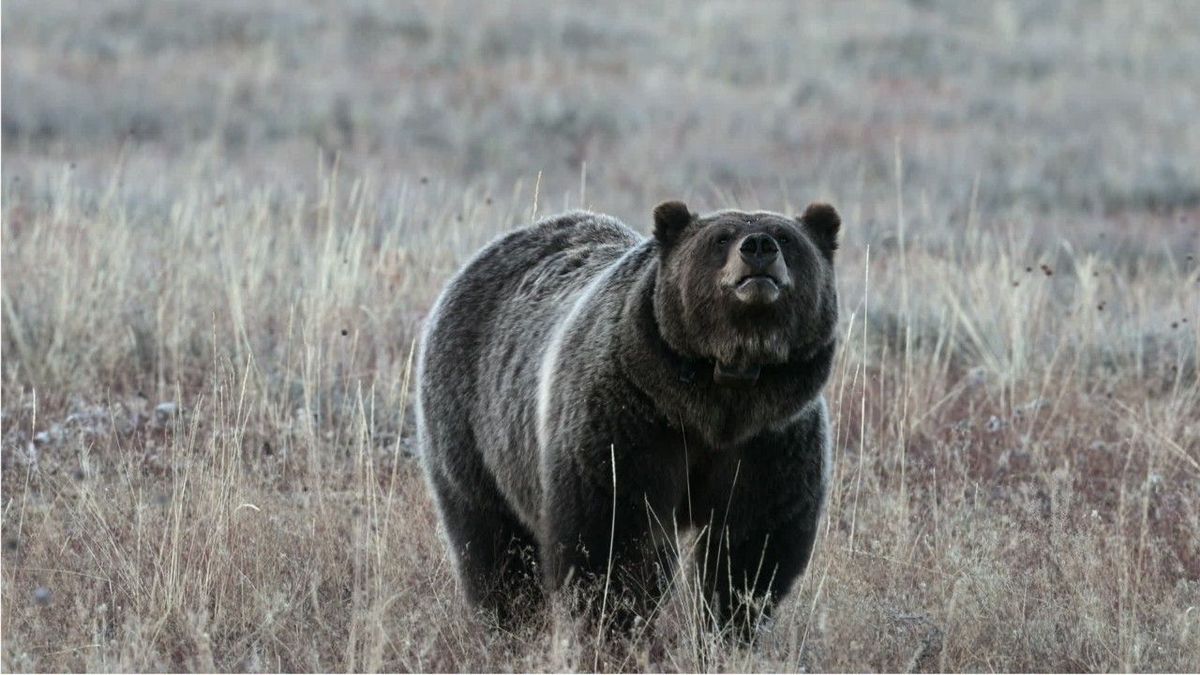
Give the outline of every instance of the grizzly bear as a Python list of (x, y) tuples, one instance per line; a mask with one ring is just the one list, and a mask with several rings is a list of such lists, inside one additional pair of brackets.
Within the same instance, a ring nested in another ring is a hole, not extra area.
[[(448, 283), (427, 321), (419, 350), (417, 412), (420, 454), (461, 585), (470, 604), (492, 610), (500, 620), (518, 619), (548, 593), (604, 587), (604, 605), (621, 607), (616, 616), (635, 621), (654, 605), (677, 560), (676, 534), (690, 529), (697, 533), (695, 561), (713, 618), (748, 626), (790, 589), (810, 558), (831, 464), (828, 412), (821, 391), (831, 371), (836, 341), (837, 301), (833, 264), (841, 219), (831, 205), (813, 204), (797, 219), (769, 212), (721, 211), (699, 217), (680, 202), (665, 202), (654, 210), (653, 236), (648, 240), (612, 217), (583, 211), (569, 212), (504, 235), (486, 247)], [(567, 595), (598, 598), (584, 590)]]

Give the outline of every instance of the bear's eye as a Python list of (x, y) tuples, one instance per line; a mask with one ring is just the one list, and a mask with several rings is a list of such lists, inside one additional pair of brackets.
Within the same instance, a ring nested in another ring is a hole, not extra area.
[(727, 234), (723, 234), (718, 238), (716, 242), (719, 246), (723, 247), (729, 244), (731, 240), (731, 236)]
[(777, 237), (779, 244), (784, 245), (790, 243), (790, 238), (785, 235), (781, 235)]

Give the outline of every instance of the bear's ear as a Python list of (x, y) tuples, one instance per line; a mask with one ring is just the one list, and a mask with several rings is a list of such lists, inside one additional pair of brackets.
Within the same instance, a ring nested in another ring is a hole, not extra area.
[(817, 240), (820, 247), (828, 254), (832, 254), (838, 247), (838, 236), (841, 224), (840, 216), (832, 206), (826, 203), (816, 202), (809, 205), (804, 212), (798, 219), (800, 223), (809, 229)]
[(668, 201), (658, 205), (653, 211), (654, 221), (654, 236), (660, 243), (664, 250), (671, 247), (677, 240), (680, 234), (693, 220), (693, 216), (684, 203), (679, 201)]

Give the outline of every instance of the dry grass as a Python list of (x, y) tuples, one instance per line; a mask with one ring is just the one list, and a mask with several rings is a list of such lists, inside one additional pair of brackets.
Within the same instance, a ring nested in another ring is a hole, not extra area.
[[(974, 4), (928, 2), (818, 5), (716, 4), (594, 10), (582, 5), (351, 6), (4, 2), (3, 310), (2, 664), (8, 670), (1190, 670), (1200, 661), (1200, 227), (1200, 138), (1195, 124), (1200, 14), (1190, 3)], [(655, 636), (606, 644), (558, 614), (512, 636), (489, 629), (462, 606), (414, 458), (408, 395), (413, 338), (444, 278), (484, 241), (539, 214), (582, 203), (644, 227), (654, 202), (677, 196), (700, 208), (736, 205), (799, 209), (811, 197), (834, 200), (848, 224), (840, 262), (845, 339), (828, 393), (835, 421), (837, 465), (830, 506), (810, 570), (754, 649), (731, 649), (694, 617), (688, 577), (655, 619)]]

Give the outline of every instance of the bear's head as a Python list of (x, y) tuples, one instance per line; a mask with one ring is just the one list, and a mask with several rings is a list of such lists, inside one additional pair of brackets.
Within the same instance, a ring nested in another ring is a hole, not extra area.
[(813, 203), (798, 219), (770, 212), (722, 211), (704, 216), (695, 215), (681, 202), (673, 201), (660, 204), (654, 211), (654, 237), (658, 245), (659, 264), (654, 294), (654, 311), (659, 330), (668, 346), (687, 358), (714, 362), (713, 380), (722, 385), (747, 385), (756, 382), (762, 367), (803, 359), (833, 340), (837, 319), (837, 301), (833, 263), (840, 225), (838, 213), (829, 204)]

